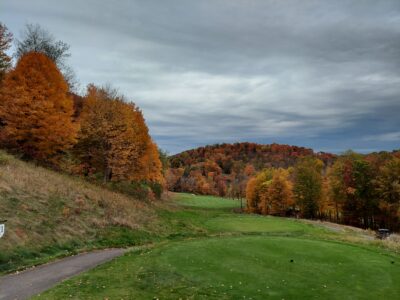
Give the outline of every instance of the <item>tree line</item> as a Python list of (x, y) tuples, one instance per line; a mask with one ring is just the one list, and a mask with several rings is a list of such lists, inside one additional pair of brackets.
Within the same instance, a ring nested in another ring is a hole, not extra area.
[(23, 158), (33, 160), (51, 167), (96, 180), (108, 182), (148, 183), (159, 191), (164, 184), (163, 167), (157, 146), (151, 138), (141, 110), (133, 102), (129, 101), (115, 89), (89, 84), (85, 93), (82, 97), (74, 92), (75, 78), (71, 70), (66, 63), (69, 46), (61, 41), (56, 41), (52, 35), (38, 25), (28, 25), (21, 40), (16, 40), (15, 65), (12, 64), (12, 58), (7, 53), (14, 38), (5, 25), (0, 24), (0, 147), (10, 152), (18, 154)]
[(299, 160), (294, 166), (287, 169), (279, 168), (267, 168), (250, 178), (246, 186), (247, 209), (248, 213), (256, 213), (268, 215), (289, 216), (299, 216), (305, 218), (327, 220), (364, 228), (388, 228), (394, 230), (400, 230), (400, 151), (395, 151), (391, 153), (385, 152), (362, 155), (350, 151), (336, 158), (333, 164), (326, 166), (320, 159), (313, 157), (305, 157)]

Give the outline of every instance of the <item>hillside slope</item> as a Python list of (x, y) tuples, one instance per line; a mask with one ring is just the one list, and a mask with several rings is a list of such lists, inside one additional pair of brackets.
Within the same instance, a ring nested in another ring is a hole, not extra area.
[(279, 168), (277, 167), (286, 168), (294, 165), (299, 158), (307, 156), (315, 156), (322, 160), (326, 165), (332, 163), (336, 155), (328, 153), (315, 153), (312, 149), (295, 146), (276, 144), (264, 145), (252, 143), (236, 143), (234, 144), (219, 144), (190, 150), (174, 155), (170, 157), (170, 170), (167, 177), (169, 188), (172, 191), (235, 197), (244, 197), (244, 192), (246, 184), (248, 178), (264, 168), (272, 167)]
[[(135, 239), (140, 240), (146, 235), (145, 226), (154, 222), (156, 215), (153, 209), (147, 204), (124, 195), (104, 189), (81, 180), (57, 173), (19, 160), (0, 151), (0, 220), (7, 219), (5, 235), (0, 240), (0, 272), (42, 262), (53, 256), (66, 255), (78, 249), (97, 247), (120, 246), (126, 243), (135, 244)], [(128, 239), (127, 234), (130, 241), (120, 241), (124, 238)]]

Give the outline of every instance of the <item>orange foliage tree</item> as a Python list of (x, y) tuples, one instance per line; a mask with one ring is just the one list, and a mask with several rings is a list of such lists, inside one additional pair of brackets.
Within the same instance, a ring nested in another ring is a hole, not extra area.
[(246, 189), (247, 209), (249, 212), (253, 212), (265, 214), (268, 214), (268, 188), (272, 179), (274, 170), (272, 168), (268, 168), (259, 173), (254, 177), (253, 177), (248, 181)]
[(258, 211), (258, 204), (257, 185), (257, 181), (256, 177), (253, 177), (249, 179), (249, 180), (246, 187), (246, 197), (247, 207), (247, 211), (251, 213), (254, 213)]
[(149, 139), (143, 156), (140, 162), (141, 167), (140, 168), (140, 172), (136, 173), (139, 175), (137, 179), (146, 181), (162, 183), (164, 180), (162, 173), (162, 164), (160, 159), (158, 150), (157, 146), (153, 141)]
[(25, 156), (41, 160), (48, 160), (72, 146), (76, 141), (77, 125), (72, 121), (73, 109), (73, 100), (67, 96), (68, 86), (59, 70), (53, 61), (43, 54), (34, 52), (30, 52), (20, 58), (14, 70), (10, 71), (4, 79), (0, 94), (0, 118), (3, 124), (0, 137), (1, 144), (9, 149), (23, 153)]
[(128, 103), (113, 90), (105, 88), (99, 88), (93, 85), (89, 85), (80, 117), (81, 127), (79, 134), (79, 141), (75, 148), (77, 154), (84, 167), (85, 173), (99, 173), (103, 175), (104, 181), (144, 181), (162, 182), (162, 167), (157, 148), (151, 139), (141, 111), (132, 103)]
[(270, 214), (275, 215), (279, 215), (283, 216), (287, 214), (288, 209), (294, 205), (294, 202), (292, 192), (292, 185), (289, 179), (289, 174), (288, 170), (282, 169), (278, 169), (274, 171), (274, 175), (268, 188), (268, 195), (270, 210)]

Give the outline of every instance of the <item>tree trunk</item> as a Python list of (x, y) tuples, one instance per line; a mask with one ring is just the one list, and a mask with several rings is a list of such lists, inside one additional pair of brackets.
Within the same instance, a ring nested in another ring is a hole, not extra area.
[(106, 166), (104, 173), (104, 183), (106, 183), (110, 181), (112, 176), (112, 172), (111, 168), (107, 167)]

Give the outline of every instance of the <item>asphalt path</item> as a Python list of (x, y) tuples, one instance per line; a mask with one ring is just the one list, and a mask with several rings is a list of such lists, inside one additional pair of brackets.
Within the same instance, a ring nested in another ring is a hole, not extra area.
[(27, 299), (48, 289), (60, 282), (80, 273), (91, 269), (103, 263), (111, 260), (116, 257), (120, 256), (126, 252), (126, 249), (105, 249), (107, 250), (102, 250), (79, 254), (74, 256), (68, 257), (43, 265), (29, 269), (25, 271), (0, 277), (0, 300), (20, 300)]

